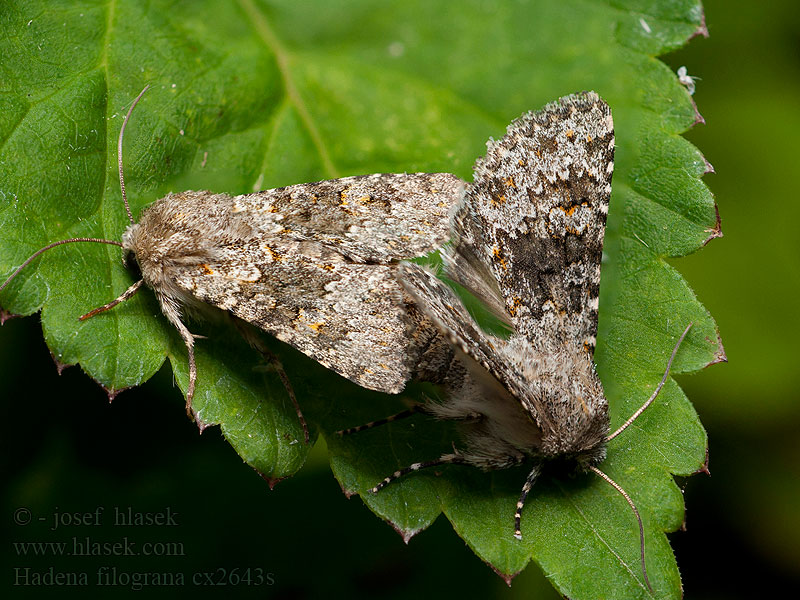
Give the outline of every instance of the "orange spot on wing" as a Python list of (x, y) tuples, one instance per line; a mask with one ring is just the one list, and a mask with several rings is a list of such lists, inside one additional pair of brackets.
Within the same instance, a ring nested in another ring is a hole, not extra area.
[(499, 248), (495, 247), (493, 249), (493, 257), (500, 265), (504, 270), (508, 269), (507, 263), (502, 256)]
[(278, 262), (282, 260), (282, 256), (277, 252), (270, 247), (266, 245), (263, 245), (264, 249), (268, 252), (273, 260), (273, 261)]

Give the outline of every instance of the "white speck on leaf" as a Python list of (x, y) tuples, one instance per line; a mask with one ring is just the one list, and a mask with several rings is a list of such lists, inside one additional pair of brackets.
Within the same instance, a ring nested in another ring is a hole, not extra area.
[(395, 57), (399, 57), (403, 55), (405, 51), (405, 46), (402, 42), (396, 41), (389, 44), (388, 48), (388, 52), (390, 56)]

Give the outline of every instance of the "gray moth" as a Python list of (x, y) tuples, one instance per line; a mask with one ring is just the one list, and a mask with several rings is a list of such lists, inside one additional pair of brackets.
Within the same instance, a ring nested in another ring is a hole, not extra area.
[(678, 345), (674, 349), (662, 381), (648, 401), (617, 432), (609, 433), (608, 403), (592, 362), (596, 341), (601, 257), (613, 175), (614, 131), (610, 108), (596, 93), (586, 92), (565, 97), (511, 123), (504, 138), (487, 142), (487, 154), (476, 161), (473, 181), (455, 210), (451, 225), (452, 242), (441, 251), (447, 277), (468, 289), (511, 328), (510, 336), (502, 337), (484, 332), (452, 289), (427, 268), (405, 262), (399, 276), (407, 292), (453, 348), (457, 360), (439, 375), (446, 392), (444, 399), (432, 400), (399, 415), (342, 432), (349, 433), (419, 412), (458, 423), (459, 437), (451, 453), (398, 470), (369, 491), (375, 493), (400, 477), (420, 469), (445, 464), (462, 464), (490, 471), (526, 464), (529, 470), (514, 515), (514, 536), (521, 539), (521, 514), (528, 494), (545, 465), (571, 463), (578, 472), (592, 471), (610, 483), (628, 501), (639, 522), (644, 580), (650, 586), (645, 566), (643, 527), (637, 510), (629, 496), (597, 467), (606, 457), (606, 443), (629, 425), (654, 399), (665, 382)]
[[(424, 254), (444, 244), (449, 234), (448, 217), (464, 190), (464, 181), (447, 173), (375, 174), (297, 185), (236, 196), (200, 191), (171, 193), (145, 208), (136, 223), (127, 206), (121, 156), (124, 127), (145, 88), (132, 104), (120, 130), (118, 150), (122, 194), (130, 222), (120, 242), (90, 238), (63, 240), (42, 248), (15, 271), (1, 289), (34, 258), (47, 249), (68, 242), (89, 241), (116, 244), (135, 259), (143, 277), (113, 301), (80, 317), (85, 319), (128, 299), (145, 285), (153, 291), (166, 318), (175, 326), (187, 346), (190, 369), (186, 411), (196, 418), (191, 407), (197, 374), (194, 356), (195, 338), (183, 321), (186, 311), (205, 311), (210, 307), (222, 310), (277, 337), (332, 370), (366, 388), (398, 394), (438, 335), (417, 310), (397, 279), (400, 261)], [(292, 397), (308, 441), (308, 429), (291, 390), (286, 387)]]

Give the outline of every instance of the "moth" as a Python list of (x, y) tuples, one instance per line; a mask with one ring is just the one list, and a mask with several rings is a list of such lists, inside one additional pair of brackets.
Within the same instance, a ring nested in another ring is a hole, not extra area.
[(417, 470), (451, 463), (491, 470), (530, 465), (514, 514), (514, 537), (521, 539), (521, 516), (525, 501), (538, 476), (548, 463), (569, 463), (579, 472), (593, 472), (611, 484), (627, 500), (639, 523), (644, 581), (650, 586), (644, 559), (644, 532), (640, 516), (630, 496), (597, 467), (606, 457), (606, 444), (632, 423), (651, 404), (667, 379), (670, 366), (688, 329), (680, 336), (667, 365), (667, 370), (653, 394), (629, 420), (610, 434), (608, 404), (592, 361), (596, 341), (601, 258), (613, 174), (614, 132), (610, 108), (596, 93), (586, 92), (561, 98), (537, 112), (529, 112), (510, 124), (503, 139), (487, 142), (487, 154), (475, 162), (474, 179), (452, 216), (452, 243), (441, 252), (448, 277), (466, 288), (512, 329), (508, 338), (488, 334), (479, 327), (455, 292), (432, 272), (418, 265), (405, 263), (399, 273), (405, 289), (453, 348), (463, 368), (452, 368), (443, 378), (446, 396), (387, 419), (341, 432), (350, 433), (420, 411), (458, 424), (461, 440), (452, 453), (396, 471), (370, 490), (374, 494), (400, 477)]
[[(147, 86), (133, 102), (121, 126), (118, 142), (118, 165), (122, 198), (130, 223), (120, 241), (91, 238), (64, 239), (42, 247), (13, 272), (0, 291), (39, 254), (57, 246), (75, 242), (96, 242), (120, 246), (136, 263), (143, 276), (113, 301), (80, 317), (81, 321), (110, 309), (147, 286), (153, 291), (167, 320), (178, 330), (188, 350), (189, 372), (186, 409), (196, 419), (192, 404), (197, 377), (194, 353), (195, 336), (184, 323), (185, 311), (203, 312), (208, 306), (220, 309), (277, 337), (339, 374), (367, 388), (400, 393), (436, 333), (414, 307), (395, 276), (401, 260), (423, 255), (447, 241), (449, 213), (464, 192), (464, 181), (447, 173), (375, 174), (297, 185), (237, 196), (200, 191), (171, 193), (145, 208), (135, 223), (127, 202), (122, 161), (122, 145), (125, 126)], [(308, 427), (284, 373), (280, 374), (292, 399), (308, 442)]]

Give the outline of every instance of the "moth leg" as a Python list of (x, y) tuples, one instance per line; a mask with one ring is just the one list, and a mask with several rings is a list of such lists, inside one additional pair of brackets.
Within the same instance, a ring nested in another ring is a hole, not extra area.
[(202, 336), (196, 336), (190, 332), (185, 324), (181, 321), (179, 305), (177, 300), (173, 297), (162, 294), (156, 294), (163, 313), (169, 321), (177, 329), (187, 348), (189, 368), (189, 383), (186, 396), (186, 411), (189, 418), (196, 422), (202, 433), (205, 426), (199, 419), (196, 411), (193, 409), (192, 404), (196, 384), (197, 372), (194, 349), (194, 339)]
[(431, 467), (448, 464), (469, 464), (464, 457), (458, 454), (446, 454), (437, 459), (425, 462), (414, 463), (403, 469), (396, 471), (391, 475), (387, 477), (377, 485), (369, 490), (373, 494), (378, 492), (389, 484), (403, 476), (418, 470)]
[(100, 307), (98, 307), (79, 317), (79, 321), (84, 321), (100, 313), (104, 312), (129, 299), (138, 292), (145, 280), (140, 279), (129, 287), (126, 291), (122, 293), (119, 297)]
[(528, 495), (541, 470), (539, 465), (535, 465), (531, 470), (523, 486), (521, 494), (516, 506), (516, 511), (514, 517), (514, 537), (520, 540), (522, 539), (521, 528), (521, 514)]
[(192, 405), (193, 398), (196, 384), (197, 372), (194, 349), (194, 341), (195, 337), (181, 321), (178, 319), (172, 322), (177, 329), (184, 341), (187, 349), (189, 368), (189, 383), (186, 400), (186, 410), (187, 414), (192, 420), (197, 422), (202, 432), (204, 427), (197, 418), (197, 414)]
[[(177, 329), (186, 345), (188, 353), (190, 381), (187, 393), (186, 410), (187, 414), (193, 421), (198, 422), (196, 413), (192, 408), (192, 401), (194, 393), (197, 375), (197, 371), (193, 347), (195, 337), (180, 320), (180, 314), (175, 301), (164, 297), (159, 297), (162, 310), (167, 318)], [(144, 280), (140, 279), (129, 287), (128, 289), (115, 299), (104, 305), (96, 308), (79, 317), (80, 322), (86, 320), (108, 310), (129, 299), (141, 289)], [(201, 424), (201, 432), (203, 428)]]
[(406, 418), (418, 413), (427, 413), (427, 411), (423, 405), (417, 404), (408, 409), (385, 418), (366, 423), (366, 424), (334, 432), (339, 435), (347, 435), (351, 434)]
[(305, 444), (309, 444), (310, 436), (308, 427), (290, 381), (279, 359), (263, 342), (259, 335), (254, 332), (239, 318), (233, 317), (234, 324), (247, 343), (262, 355), (278, 375), (295, 409), (299, 421), (303, 430), (304, 440)]

